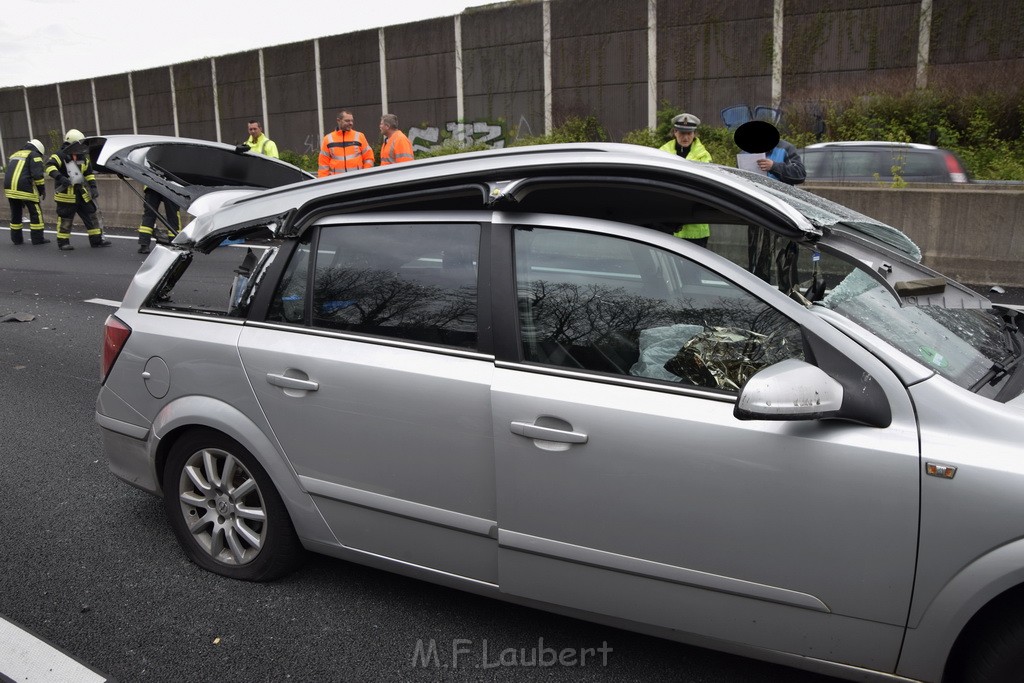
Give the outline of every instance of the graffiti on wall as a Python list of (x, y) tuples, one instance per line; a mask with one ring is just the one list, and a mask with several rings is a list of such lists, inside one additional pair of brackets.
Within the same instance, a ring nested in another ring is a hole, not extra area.
[(492, 148), (503, 148), (505, 144), (505, 132), (502, 124), (497, 124), (486, 121), (464, 122), (451, 121), (446, 123), (444, 129), (434, 126), (409, 128), (408, 136), (413, 145), (414, 151), (425, 152), (442, 145), (447, 140), (452, 140), (461, 145), (467, 145), (485, 144)]
[[(437, 126), (411, 127), (407, 133), (415, 152), (428, 152), (449, 143), (462, 146), (485, 145), (491, 148), (505, 148), (507, 140), (507, 133), (504, 121), (496, 123), (486, 121), (462, 122), (452, 121), (446, 123), (443, 128)], [(304, 144), (304, 154), (315, 157), (319, 154), (321, 137), (307, 134)], [(534, 134), (525, 116), (520, 115), (519, 132), (525, 131), (530, 135)]]
[(315, 156), (319, 154), (321, 145), (321, 139), (319, 136), (311, 135), (307, 135), (304, 144), (304, 149), (303, 153)]

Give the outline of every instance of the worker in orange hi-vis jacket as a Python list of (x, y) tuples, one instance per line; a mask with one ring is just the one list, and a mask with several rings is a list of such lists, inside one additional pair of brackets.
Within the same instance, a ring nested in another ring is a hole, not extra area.
[(341, 110), (337, 118), (337, 129), (323, 138), (319, 159), (318, 177), (322, 177), (370, 168), (374, 165), (374, 154), (365, 137), (361, 132), (353, 130), (354, 124), (354, 115), (346, 110)]
[(380, 151), (380, 166), (413, 161), (414, 157), (413, 147), (407, 136), (399, 129), (397, 116), (388, 112), (382, 116), (379, 126), (381, 132), (385, 139)]

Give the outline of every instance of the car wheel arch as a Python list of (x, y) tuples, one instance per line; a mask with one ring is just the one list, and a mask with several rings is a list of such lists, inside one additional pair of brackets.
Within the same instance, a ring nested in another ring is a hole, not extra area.
[(1019, 539), (975, 558), (947, 581), (920, 611), (913, 606), (896, 674), (924, 680), (939, 680), (952, 657), (962, 653), (955, 648), (963, 645), (962, 636), (969, 633), (968, 629), (1006, 602), (1024, 597), (1024, 539)]
[(296, 532), (303, 543), (310, 541), (338, 546), (338, 540), (319, 513), (307, 491), (302, 487), (297, 475), (276, 444), (261, 428), (235, 407), (212, 397), (191, 396), (178, 398), (164, 406), (153, 421), (152, 431), (158, 442), (154, 459), (159, 487), (163, 488), (163, 470), (175, 443), (184, 436), (198, 429), (209, 429), (236, 441), (251, 454), (270, 477), (292, 520)]
[[(969, 674), (976, 672), (975, 657), (987, 646), (1001, 639), (993, 637), (994, 633), (1002, 634), (1007, 618), (1019, 618), (1024, 607), (1024, 584), (1018, 584), (991, 599), (974, 614), (961, 631), (954, 643), (947, 659), (942, 680), (953, 682), (972, 679)], [(1019, 643), (1014, 644), (1019, 647)]]

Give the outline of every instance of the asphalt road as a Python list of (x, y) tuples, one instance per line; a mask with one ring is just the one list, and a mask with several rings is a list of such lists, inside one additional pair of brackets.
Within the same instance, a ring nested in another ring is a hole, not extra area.
[[(177, 547), (159, 501), (118, 481), (106, 470), (99, 430), (93, 421), (103, 321), (113, 308), (102, 301), (118, 301), (142, 259), (130, 234), (104, 249), (89, 249), (84, 236), (74, 236), (75, 252), (59, 252), (54, 245), (12, 247), (5, 230), (0, 230), (0, 313), (31, 313), (32, 321), (0, 323), (0, 614), (103, 674), (120, 681), (165, 681), (512, 680), (671, 681), (723, 682), (769, 680), (809, 683), (833, 679), (518, 607), (312, 554), (303, 569), (286, 579), (267, 584), (236, 583), (193, 567)], [(607, 649), (581, 666), (495, 666), (502, 651), (543, 649)], [(0, 674), (14, 653), (8, 643), (0, 642)], [(434, 640), (438, 663), (415, 660)], [(456, 648), (463, 648), (457, 669), (451, 666)], [(1014, 290), (1010, 297), (1024, 304), (1024, 292)]]

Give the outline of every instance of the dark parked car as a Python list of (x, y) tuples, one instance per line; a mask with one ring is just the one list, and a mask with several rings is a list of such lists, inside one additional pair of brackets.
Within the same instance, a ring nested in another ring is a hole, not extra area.
[(877, 182), (891, 183), (900, 180), (906, 182), (953, 183), (966, 183), (970, 181), (962, 163), (954, 153), (934, 146), (920, 144), (873, 141), (845, 141), (814, 144), (801, 151), (809, 180)]

